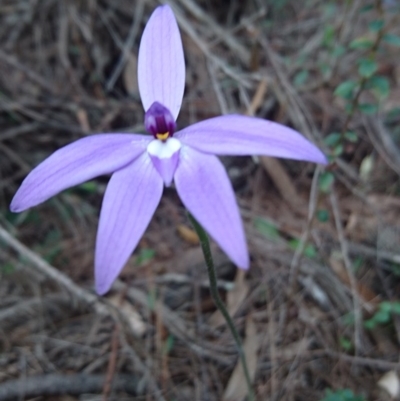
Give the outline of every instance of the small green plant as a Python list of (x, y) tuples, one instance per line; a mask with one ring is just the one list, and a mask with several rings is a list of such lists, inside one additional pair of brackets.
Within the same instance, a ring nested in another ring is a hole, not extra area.
[[(306, 257), (311, 258), (315, 258), (317, 255), (317, 249), (311, 244), (307, 244), (305, 247), (303, 252)], [(291, 239), (288, 243), (289, 248), (295, 251), (299, 247), (301, 242), (299, 239), (295, 238), (293, 239)]]
[(353, 348), (353, 344), (351, 340), (344, 336), (340, 336), (342, 337), (339, 337), (339, 342), (340, 346), (343, 350), (347, 352), (351, 351), (354, 347)]
[[(385, 23), (385, 12), (381, 1), (377, 1), (374, 6), (363, 7), (359, 12), (367, 14), (375, 10), (378, 14), (369, 23), (366, 30), (349, 42), (341, 45), (345, 53), (353, 52), (355, 56), (355, 73), (353, 77), (348, 77), (337, 85), (334, 94), (343, 104), (344, 110), (347, 115), (340, 132), (332, 132), (324, 140), (330, 151), (330, 158), (334, 160), (343, 154), (346, 142), (358, 142), (358, 136), (348, 128), (354, 115), (358, 112), (367, 115), (376, 114), (379, 110), (382, 101), (390, 94), (390, 83), (388, 78), (380, 74), (378, 55), (386, 50), (388, 46), (400, 47), (400, 37), (387, 32), (388, 27)], [(332, 43), (337, 43), (340, 36), (332, 27), (328, 27), (325, 31), (323, 44), (333, 51)], [(337, 72), (335, 67), (331, 73)]]
[(366, 401), (364, 397), (355, 395), (354, 394), (350, 389), (342, 389), (341, 390), (331, 391), (333, 390), (328, 390), (327, 389), (325, 397), (320, 401)]
[[(257, 217), (254, 221), (254, 225), (257, 230), (261, 234), (266, 238), (272, 241), (279, 241), (277, 240), (285, 241), (287, 245), (291, 250), (296, 251), (301, 244), (301, 240), (297, 238), (293, 238), (286, 241), (281, 235), (278, 228), (271, 222), (265, 219)], [(318, 254), (317, 250), (314, 245), (310, 244), (306, 244), (304, 248), (303, 253), (306, 257), (315, 258)]]
[(1, 274), (5, 276), (12, 274), (16, 269), (14, 264), (10, 262), (8, 262), (1, 265), (0, 266), (0, 274)]
[(322, 223), (324, 223), (328, 221), (329, 219), (329, 211), (325, 209), (319, 209), (318, 211), (317, 209), (316, 215), (317, 219)]
[(323, 193), (329, 193), (331, 187), (334, 181), (334, 174), (328, 171), (326, 171), (322, 173), (319, 178), (319, 190)]
[(140, 266), (146, 265), (148, 263), (155, 257), (155, 250), (150, 248), (142, 248), (144, 249), (140, 249), (136, 258), (136, 264)]
[(376, 326), (389, 324), (392, 320), (393, 314), (400, 315), (400, 301), (391, 302), (385, 301), (380, 303), (377, 312), (369, 319), (364, 322), (364, 327), (370, 330), (374, 329)]
[(254, 225), (257, 231), (261, 234), (268, 239), (273, 240), (277, 240), (280, 238), (280, 234), (278, 229), (275, 224), (271, 222), (266, 219), (259, 217), (257, 217), (254, 221)]
[(164, 355), (169, 355), (173, 348), (175, 341), (175, 340), (174, 336), (170, 334), (166, 339), (164, 342), (162, 351)]

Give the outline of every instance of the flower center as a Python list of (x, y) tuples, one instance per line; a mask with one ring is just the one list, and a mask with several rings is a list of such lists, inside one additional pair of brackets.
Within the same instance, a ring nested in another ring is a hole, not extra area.
[(170, 185), (172, 181), (177, 167), (179, 162), (179, 157), (181, 146), (182, 146), (179, 140), (175, 138), (167, 138), (165, 141), (161, 140), (155, 139), (151, 141), (147, 147), (147, 151), (152, 161), (154, 166), (162, 178), (166, 186)]
[(169, 138), (170, 134), (169, 132), (164, 132), (166, 133), (158, 133), (156, 134), (156, 138), (163, 141), (167, 140)]
[(181, 143), (178, 139), (174, 138), (168, 138), (167, 140), (163, 141), (156, 140), (152, 140), (147, 147), (148, 152), (152, 157), (156, 157), (159, 159), (170, 159), (173, 155), (179, 151), (181, 147)]
[(145, 127), (155, 138), (164, 142), (169, 138), (172, 137), (174, 132), (176, 128), (176, 124), (174, 118), (168, 108), (167, 108), (158, 102), (154, 102), (146, 112), (145, 115)]

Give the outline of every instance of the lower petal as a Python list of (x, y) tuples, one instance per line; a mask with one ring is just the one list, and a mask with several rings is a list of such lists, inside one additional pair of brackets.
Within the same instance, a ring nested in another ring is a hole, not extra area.
[(237, 266), (244, 269), (249, 268), (249, 258), (241, 219), (233, 190), (227, 174), (222, 164), (217, 157), (199, 152), (184, 145), (180, 153), (180, 160), (174, 178), (177, 191), (184, 205)]
[(113, 174), (107, 187), (102, 206), (96, 244), (95, 263), (95, 275), (96, 291), (101, 295), (107, 292), (127, 261), (146, 229), (161, 198), (163, 187), (163, 182), (153, 165), (147, 151), (130, 165)]

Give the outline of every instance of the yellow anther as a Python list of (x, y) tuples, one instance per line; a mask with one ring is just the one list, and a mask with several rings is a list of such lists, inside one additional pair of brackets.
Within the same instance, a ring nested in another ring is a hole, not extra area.
[(169, 132), (164, 132), (166, 133), (157, 133), (156, 135), (157, 139), (161, 140), (165, 140), (168, 139), (169, 135)]

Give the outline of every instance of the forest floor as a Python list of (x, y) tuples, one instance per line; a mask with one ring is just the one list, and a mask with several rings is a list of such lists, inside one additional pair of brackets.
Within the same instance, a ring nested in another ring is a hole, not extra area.
[[(252, 266), (247, 272), (237, 270), (216, 245), (212, 245), (221, 294), (240, 332), (257, 400), (320, 401), (366, 401), (389, 400), (399, 398), (400, 304), (400, 65), (400, 5), (398, 1), (238, 0), (168, 0), (176, 15), (182, 36), (186, 63), (186, 90), (178, 122), (179, 128), (220, 114), (237, 113), (272, 120), (295, 128), (324, 151), (331, 162), (325, 167), (310, 163), (264, 157), (221, 157), (232, 181), (244, 223)], [(145, 24), (158, 2), (154, 0), (0, 0), (0, 400), (50, 400), (243, 401), (246, 397), (246, 384), (232, 336), (211, 299), (203, 253), (174, 187), (167, 188), (147, 231), (111, 291), (104, 298), (95, 295), (93, 283), (93, 258), (98, 216), (108, 177), (102, 177), (65, 191), (41, 205), (16, 215), (8, 210), (13, 195), (30, 170), (57, 149), (88, 134), (108, 132), (145, 132), (136, 76), (138, 47)]]

